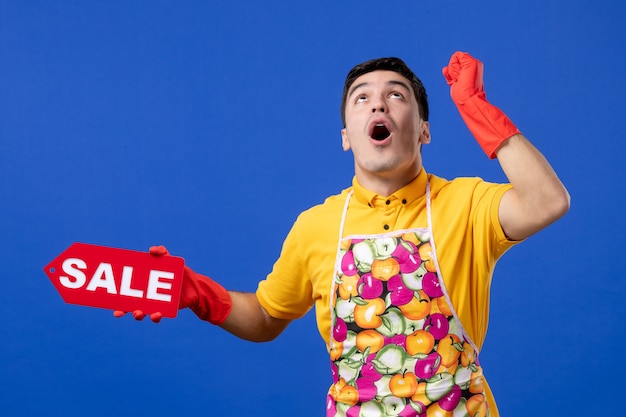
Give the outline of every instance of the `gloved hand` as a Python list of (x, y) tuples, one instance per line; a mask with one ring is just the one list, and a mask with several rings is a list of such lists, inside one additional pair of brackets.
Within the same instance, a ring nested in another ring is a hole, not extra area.
[[(207, 277), (197, 273), (185, 265), (183, 275), (183, 279), (179, 304), (179, 309), (185, 308), (189, 308), (201, 319), (216, 325), (220, 325), (226, 320), (232, 308), (232, 301), (230, 295), (224, 287)], [(157, 256), (170, 255), (164, 246), (152, 246), (149, 251), (153, 256)], [(147, 315), (139, 310), (133, 312), (133, 317), (137, 320), (142, 320)], [(157, 323), (161, 320), (162, 314), (157, 312), (150, 315), (150, 320)], [(114, 317), (120, 317), (126, 313), (122, 311), (114, 311)]]
[(520, 132), (507, 116), (499, 109), (488, 102), (484, 91), (483, 78), (483, 63), (467, 53), (457, 51), (452, 56), (448, 65), (441, 70), (450, 88), (450, 93), (453, 101), (467, 126), (485, 153), (492, 159), (496, 157), (495, 151), (510, 137)]

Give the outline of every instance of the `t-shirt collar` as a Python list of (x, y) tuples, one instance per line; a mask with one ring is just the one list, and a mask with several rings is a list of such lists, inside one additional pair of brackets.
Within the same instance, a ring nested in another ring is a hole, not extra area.
[(408, 204), (425, 195), (427, 179), (427, 174), (423, 167), (416, 178), (389, 196), (382, 196), (371, 191), (365, 188), (360, 184), (355, 176), (353, 179), (353, 184), (354, 196), (358, 201), (371, 207), (375, 207), (384, 204), (390, 205), (386, 201), (398, 202), (402, 204)]

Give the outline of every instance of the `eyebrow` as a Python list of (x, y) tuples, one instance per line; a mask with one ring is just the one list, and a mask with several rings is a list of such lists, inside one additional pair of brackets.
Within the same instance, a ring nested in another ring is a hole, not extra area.
[[(391, 80), (386, 82), (386, 85), (398, 85), (404, 87), (407, 91), (411, 91), (410, 87), (404, 82), (396, 80)], [(362, 82), (352, 87), (349, 92), (348, 97), (351, 97), (356, 90), (362, 87), (366, 87), (369, 83), (365, 82)]]

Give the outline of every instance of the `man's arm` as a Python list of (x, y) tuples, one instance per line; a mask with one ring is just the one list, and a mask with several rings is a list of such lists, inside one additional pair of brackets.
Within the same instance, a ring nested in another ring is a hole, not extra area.
[(544, 156), (521, 134), (516, 134), (504, 142), (496, 151), (498, 160), (509, 181), (514, 186), (502, 196), (499, 208), (499, 217), (501, 225), (507, 237), (513, 240), (522, 240), (543, 229), (561, 217), (568, 211), (570, 204), (570, 198), (569, 194)]
[(220, 326), (225, 330), (242, 339), (257, 342), (265, 342), (273, 340), (287, 327), (291, 320), (279, 319), (270, 316), (267, 312), (260, 304), (254, 293), (248, 293), (229, 291), (230, 296), (232, 300), (232, 308), (230, 313), (226, 319)]
[(565, 214), (569, 208), (570, 200), (569, 194), (546, 159), (520, 132), (507, 116), (498, 108), (492, 105), (487, 101), (483, 83), (483, 63), (466, 53), (456, 51), (452, 56), (448, 65), (443, 68), (443, 74), (450, 87), (451, 97), (464, 121), (481, 147), (490, 158), (497, 157), (507, 177), (513, 188), (504, 194), (499, 205), (499, 221), (507, 237), (514, 240), (522, 240), (544, 228)]
[[(225, 330), (242, 339), (257, 342), (272, 341), (287, 327), (291, 320), (278, 319), (271, 317), (258, 301), (256, 294), (231, 291), (227, 291), (224, 287), (207, 276), (200, 275), (185, 264), (179, 304), (179, 309), (190, 308), (200, 319), (221, 327)], [(152, 256), (170, 256), (169, 251), (163, 246), (152, 246), (149, 251)], [(135, 310), (132, 316), (137, 320), (142, 320), (147, 316), (143, 311)], [(159, 323), (162, 316), (160, 312), (150, 314), (151, 321)], [(121, 317), (127, 313), (123, 311), (114, 311), (114, 317)]]

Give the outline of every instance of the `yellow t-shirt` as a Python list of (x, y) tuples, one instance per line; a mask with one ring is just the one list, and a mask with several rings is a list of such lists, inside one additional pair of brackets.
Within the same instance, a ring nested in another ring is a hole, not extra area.
[[(363, 188), (355, 178), (351, 188), (354, 194), (350, 200), (342, 236), (357, 234), (382, 234), (396, 230), (428, 227), (426, 204), (426, 183), (430, 183), (432, 225), (438, 260), (443, 280), (452, 303), (466, 332), (480, 351), (487, 331), (489, 308), (489, 292), (492, 273), (498, 258), (516, 242), (508, 240), (499, 224), (498, 209), (501, 197), (512, 185), (488, 183), (478, 178), (459, 178), (449, 181), (427, 173), (422, 169), (417, 178), (390, 196), (382, 197)], [(259, 283), (256, 298), (272, 317), (284, 319), (296, 319), (303, 316), (315, 304), (318, 329), (328, 348), (331, 322), (330, 300), (342, 213), (349, 188), (300, 214), (284, 242), (281, 254), (267, 278)], [(495, 405), (489, 391), (488, 398), (495, 412)]]

